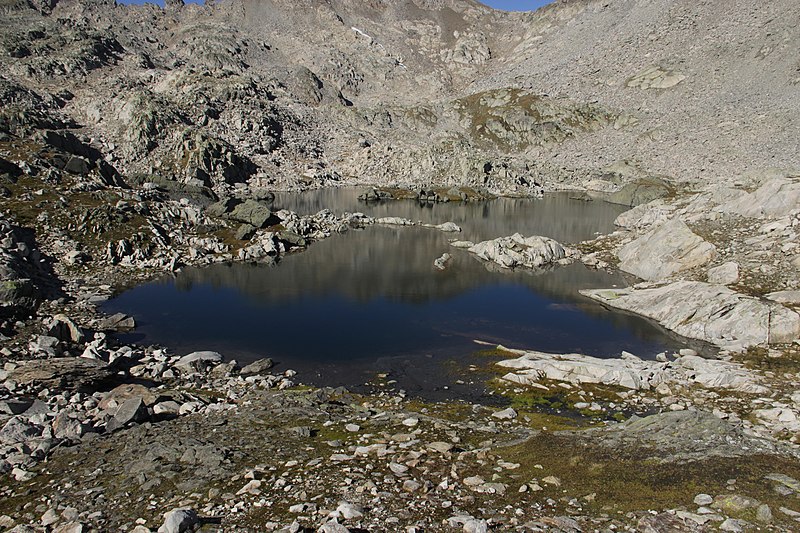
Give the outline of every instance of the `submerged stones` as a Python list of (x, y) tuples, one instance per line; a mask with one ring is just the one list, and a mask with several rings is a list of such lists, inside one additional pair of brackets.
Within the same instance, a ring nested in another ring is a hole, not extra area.
[(452, 258), (451, 254), (445, 253), (434, 261), (434, 267), (440, 270), (445, 270), (448, 266)]

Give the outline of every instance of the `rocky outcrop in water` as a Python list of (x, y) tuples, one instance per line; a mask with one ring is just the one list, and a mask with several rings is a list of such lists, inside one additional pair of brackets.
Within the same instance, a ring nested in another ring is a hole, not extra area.
[(468, 251), (474, 254), (481, 259), (495, 263), (501, 267), (510, 269), (518, 267), (525, 268), (540, 268), (563, 262), (569, 262), (567, 250), (553, 239), (539, 236), (523, 237), (520, 233), (507, 237), (503, 237), (469, 246)]

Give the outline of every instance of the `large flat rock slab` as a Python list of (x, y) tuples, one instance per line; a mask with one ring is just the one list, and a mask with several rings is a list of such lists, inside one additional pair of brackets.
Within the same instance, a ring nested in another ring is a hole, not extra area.
[(600, 384), (618, 386), (633, 390), (648, 390), (662, 384), (694, 384), (711, 389), (722, 389), (746, 393), (764, 394), (770, 391), (761, 384), (758, 377), (738, 363), (713, 359), (707, 359), (696, 355), (680, 357), (674, 361), (660, 361), (644, 360), (631, 354), (624, 354), (619, 358), (604, 359), (580, 354), (556, 354), (534, 351), (510, 351), (521, 354), (518, 358), (501, 361), (496, 364), (513, 371), (503, 376), (504, 380), (525, 385), (532, 385), (544, 380), (553, 380), (577, 384)]
[(29, 386), (71, 390), (94, 390), (96, 385), (114, 374), (114, 370), (104, 363), (93, 359), (78, 357), (67, 357), (38, 360), (33, 360), (25, 362), (9, 372), (8, 380), (22, 386)]
[(717, 253), (715, 247), (691, 231), (682, 220), (675, 218), (661, 225), (644, 235), (622, 247), (619, 251), (620, 269), (649, 281), (661, 280), (679, 272), (704, 265), (713, 259)]
[(638, 288), (591, 290), (582, 290), (581, 293), (607, 306), (628, 311), (653, 319), (663, 326), (685, 337), (702, 340), (727, 349), (741, 350), (753, 346), (791, 342), (800, 336), (800, 315), (780, 304), (740, 294), (724, 286), (692, 281), (680, 281), (669, 284)]
[(800, 206), (800, 180), (789, 178), (773, 178), (751, 193), (743, 194), (737, 198), (721, 205), (718, 209), (723, 212), (736, 214), (747, 217), (756, 218), (768, 217), (777, 218), (789, 215)]

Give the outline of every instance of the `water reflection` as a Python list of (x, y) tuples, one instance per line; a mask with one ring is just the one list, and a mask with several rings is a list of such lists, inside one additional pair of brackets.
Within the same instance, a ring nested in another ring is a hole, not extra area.
[(563, 242), (575, 242), (591, 238), (599, 232), (610, 232), (613, 228), (613, 220), (627, 208), (603, 202), (587, 202), (571, 199), (569, 193), (549, 194), (545, 200), (500, 198), (489, 202), (430, 204), (421, 205), (414, 201), (393, 201), (377, 203), (368, 203), (357, 200), (359, 189), (324, 189), (301, 194), (287, 193), (277, 193), (274, 203), (275, 208), (285, 208), (304, 214), (312, 214), (324, 209), (330, 209), (336, 212), (361, 212), (374, 217), (398, 216), (426, 223), (456, 222), (464, 231), (457, 238), (468, 240), (484, 240), (512, 234), (518, 232), (526, 235), (542, 235)]

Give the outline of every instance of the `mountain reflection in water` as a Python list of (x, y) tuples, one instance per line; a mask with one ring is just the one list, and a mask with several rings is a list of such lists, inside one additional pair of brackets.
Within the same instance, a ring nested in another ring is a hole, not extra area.
[[(378, 226), (355, 230), (312, 244), (307, 251), (287, 256), (274, 265), (237, 264), (185, 269), (175, 276), (134, 288), (106, 304), (106, 311), (131, 313), (139, 323), (135, 336), (139, 341), (161, 343), (180, 353), (192, 350), (215, 350), (243, 362), (268, 355), (292, 367), (328, 365), (341, 370), (386, 358), (400, 357), (407, 361), (433, 356), (466, 357), (477, 349), (474, 339), (515, 347), (555, 352), (578, 352), (605, 357), (617, 357), (623, 349), (648, 358), (676, 343), (663, 330), (640, 318), (607, 310), (578, 294), (579, 289), (626, 285), (623, 277), (589, 269), (580, 264), (537, 271), (499, 269), (447, 244), (450, 238), (478, 241), (519, 232), (549, 236), (567, 244), (590, 238), (598, 231), (611, 231), (613, 219), (624, 209), (610, 204), (572, 200), (566, 195), (553, 195), (542, 200), (502, 199), (483, 203), (422, 206), (408, 200), (369, 205), (356, 201), (357, 190), (329, 190), (297, 195), (279, 195), (275, 205), (310, 214), (326, 207), (337, 213), (360, 211), (372, 216), (400, 216), (429, 223), (456, 222), (464, 231), (458, 235), (427, 228)], [(447, 271), (436, 271), (432, 262), (446, 251), (454, 255)]]

